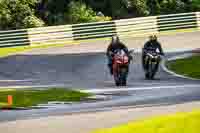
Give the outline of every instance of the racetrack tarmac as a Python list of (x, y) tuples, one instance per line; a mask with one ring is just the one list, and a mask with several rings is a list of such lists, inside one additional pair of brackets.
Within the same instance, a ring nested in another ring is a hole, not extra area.
[[(106, 88), (115, 87), (113, 79), (108, 71), (107, 64), (107, 59), (104, 53), (84, 53), (80, 54), (70, 54), (48, 55), (44, 54), (40, 55), (16, 55), (7, 57), (0, 60), (0, 67), (1, 65), (0, 74), (1, 79), (0, 84), (2, 86), (14, 86), (45, 85), (51, 85), (58, 84), (71, 88), (83, 89), (88, 88)], [(180, 85), (188, 83), (193, 83), (196, 81), (192, 81), (174, 77), (168, 74), (161, 69), (156, 76), (156, 79), (152, 81), (150, 80), (145, 80), (143, 70), (141, 64), (141, 53), (134, 53), (134, 59), (130, 66), (130, 71), (128, 79), (128, 87), (136, 87), (140, 86), (143, 87), (147, 86)]]

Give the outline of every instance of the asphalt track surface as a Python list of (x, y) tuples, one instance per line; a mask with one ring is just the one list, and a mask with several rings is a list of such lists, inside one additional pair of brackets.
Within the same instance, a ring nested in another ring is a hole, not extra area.
[[(115, 87), (113, 79), (109, 74), (106, 64), (107, 62), (105, 53), (91, 53), (69, 54), (64, 53), (54, 54), (48, 54), (44, 53), (40, 54), (20, 54), (7, 57), (0, 59), (0, 67), (1, 65), (0, 74), (0, 86), (24, 86), (35, 85), (33, 86), (42, 85), (63, 85), (70, 88), (79, 89), (96, 90), (94, 89), (104, 90), (112, 88), (114, 90), (108, 93), (101, 92), (111, 98), (104, 101), (85, 103), (81, 103), (62, 105), (56, 107), (39, 109), (15, 111), (0, 111), (0, 122), (7, 121), (11, 121), (21, 119), (29, 119), (48, 116), (51, 115), (61, 115), (75, 113), (95, 111), (100, 111), (111, 110), (117, 107), (122, 107), (127, 106), (135, 108), (139, 106), (155, 106), (182, 103), (200, 100), (200, 81), (190, 80), (176, 77), (167, 73), (161, 68), (160, 68), (155, 80), (145, 80), (141, 64), (141, 53), (134, 53), (134, 60), (131, 64), (127, 87), (123, 88), (119, 88)], [(168, 58), (177, 55), (183, 54), (183, 51), (178, 53), (167, 53), (166, 57)]]

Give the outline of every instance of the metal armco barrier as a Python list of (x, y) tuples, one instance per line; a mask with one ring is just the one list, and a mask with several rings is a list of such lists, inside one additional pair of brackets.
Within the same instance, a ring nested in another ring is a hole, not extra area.
[(200, 12), (196, 12), (197, 22), (198, 27), (200, 30)]
[(0, 47), (16, 46), (27, 45), (35, 45), (56, 44), (60, 44), (71, 43), (74, 41), (79, 40), (79, 41), (99, 38), (103, 38), (110, 37), (117, 34), (121, 37), (131, 36), (133, 37), (150, 35), (151, 34), (158, 34), (164, 32), (170, 32), (182, 29), (196, 29), (200, 30), (200, 12), (193, 12), (189, 13), (173, 14), (166, 15), (146, 17), (141, 17), (129, 19), (125, 19), (112, 21), (88, 23), (69, 25), (54, 26), (35, 28), (15, 30), (4, 31), (0, 31)]
[(61, 26), (55, 26), (45, 27), (37, 28), (27, 29), (28, 33), (28, 36), (30, 41), (30, 45), (33, 45), (52, 44), (64, 43), (71, 42), (73, 41), (72, 28), (72, 26), (70, 25), (63, 25)]
[(166, 15), (158, 16), (157, 19), (158, 28), (159, 32), (164, 31), (174, 30), (181, 29), (196, 28), (198, 27), (197, 22), (197, 20), (196, 13), (181, 13), (183, 14), (178, 14)]
[(109, 21), (111, 22), (104, 22), (94, 23), (80, 24), (72, 25), (73, 36), (75, 40), (81, 40), (97, 38), (108, 37), (113, 36), (111, 35), (116, 34), (116, 26), (114, 21)]
[(142, 17), (140, 18), (127, 19), (121, 20), (116, 20), (116, 22), (115, 20), (117, 33), (120, 37), (132, 35), (133, 36), (139, 36), (147, 34), (158, 33), (157, 22), (157, 21), (156, 17)]
[(4, 31), (0, 31), (0, 47), (18, 46), (24, 45), (28, 45), (30, 44), (28, 36), (28, 33), (26, 29), (22, 29), (24, 30), (14, 30)]

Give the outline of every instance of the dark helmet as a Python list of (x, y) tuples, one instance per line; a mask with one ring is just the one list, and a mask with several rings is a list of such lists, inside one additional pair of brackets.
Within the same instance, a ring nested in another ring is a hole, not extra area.
[(150, 41), (156, 41), (157, 40), (157, 36), (155, 35), (150, 35), (149, 38)]
[(120, 41), (118, 36), (116, 35), (114, 36), (112, 36), (112, 44), (116, 44)]

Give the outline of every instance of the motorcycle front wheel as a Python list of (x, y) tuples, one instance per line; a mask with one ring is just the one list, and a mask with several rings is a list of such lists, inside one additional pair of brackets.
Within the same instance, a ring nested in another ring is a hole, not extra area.
[(127, 76), (128, 72), (127, 68), (122, 68), (121, 71), (120, 76), (121, 86), (126, 86), (127, 84)]
[(121, 70), (119, 70), (118, 74), (114, 75), (114, 78), (116, 86), (126, 86), (127, 82), (127, 68), (121, 68)]

